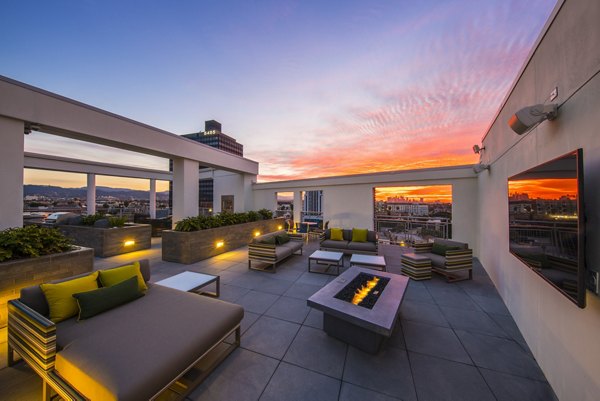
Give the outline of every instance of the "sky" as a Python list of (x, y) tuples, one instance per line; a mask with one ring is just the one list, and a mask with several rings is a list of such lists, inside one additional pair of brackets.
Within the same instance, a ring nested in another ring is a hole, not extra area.
[(509, 195), (518, 194), (527, 194), (530, 199), (542, 199), (557, 200), (565, 196), (573, 199), (577, 199), (578, 189), (578, 179), (547, 179), (525, 180), (519, 180), (509, 181), (508, 186)]
[[(471, 149), (474, 144), (479, 144), (555, 5), (556, 0), (320, 1), (305, 0), (241, 1), (25, 1), (8, 0), (0, 13), (0, 74), (180, 135), (203, 130), (205, 120), (216, 119), (222, 123), (223, 131), (244, 145), (244, 156), (260, 163), (259, 182), (477, 163), (478, 159)], [(166, 170), (167, 160), (115, 150), (35, 132), (26, 137), (26, 151)], [(26, 183), (54, 184), (52, 177), (66, 186), (79, 180), (56, 174), (49, 176), (30, 171)], [(126, 185), (148, 187), (144, 180)]]

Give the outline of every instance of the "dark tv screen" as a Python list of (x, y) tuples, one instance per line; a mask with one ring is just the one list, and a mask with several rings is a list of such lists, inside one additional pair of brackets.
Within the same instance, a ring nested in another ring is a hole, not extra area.
[(583, 216), (583, 182), (582, 149), (572, 152), (509, 178), (508, 182), (509, 204), (509, 242), (510, 252), (541, 277), (581, 308), (585, 307), (584, 221)]

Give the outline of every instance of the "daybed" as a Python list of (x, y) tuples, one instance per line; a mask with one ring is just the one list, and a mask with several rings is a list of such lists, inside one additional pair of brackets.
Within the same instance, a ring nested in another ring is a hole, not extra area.
[[(85, 320), (78, 321), (76, 316), (55, 324), (49, 318), (49, 307), (40, 285), (22, 289), (20, 299), (9, 301), (8, 348), (8, 366), (15, 364), (14, 353), (22, 357), (43, 379), (43, 400), (49, 400), (52, 390), (65, 400), (79, 399), (133, 401), (154, 399), (163, 393), (174, 392), (181, 399), (209, 374), (212, 369), (240, 344), (240, 323), (244, 314), (243, 307), (215, 299), (148, 283), (145, 295)], [(140, 269), (145, 282), (150, 279), (149, 261), (140, 261)], [(189, 377), (203, 361), (206, 365), (193, 379)], [(233, 333), (236, 337), (231, 345), (223, 341)]]
[[(284, 230), (280, 230), (262, 235), (254, 238), (248, 246), (248, 268), (254, 270), (267, 271), (272, 273), (276, 272), (277, 264), (286, 258), (299, 251), (302, 254), (304, 239), (301, 234), (296, 234), (288, 233)], [(252, 261), (260, 263), (258, 266), (252, 266)]]
[[(431, 260), (432, 270), (437, 273), (445, 276), (448, 282), (467, 280), (472, 279), (472, 263), (473, 257), (472, 252), (467, 243), (443, 239), (435, 238), (433, 242), (423, 242), (414, 244), (415, 253), (428, 258)], [(456, 274), (461, 272), (468, 273), (465, 277)]]
[(378, 244), (377, 233), (368, 229), (365, 241), (353, 241), (353, 229), (342, 229), (343, 236), (342, 240), (331, 239), (331, 233), (332, 229), (326, 229), (321, 238), (320, 246), (320, 250), (338, 252), (342, 252), (346, 254), (352, 254), (356, 253), (365, 254), (372, 254), (377, 255), (378, 251)]

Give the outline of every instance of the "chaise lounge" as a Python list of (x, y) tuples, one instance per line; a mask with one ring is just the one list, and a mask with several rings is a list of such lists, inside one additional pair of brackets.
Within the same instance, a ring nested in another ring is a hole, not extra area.
[[(150, 273), (148, 261), (141, 261), (139, 269), (148, 288), (143, 296), (87, 319), (78, 321), (75, 316), (54, 324), (49, 318), (49, 306), (45, 295), (40, 286), (23, 288), (20, 299), (9, 301), (8, 344), (8, 366), (15, 364), (15, 352), (43, 379), (43, 400), (50, 400), (52, 390), (65, 400), (109, 400), (131, 401), (155, 399), (163, 394), (177, 395), (176, 399), (182, 399), (240, 344), (240, 323), (244, 314), (243, 307), (226, 302), (149, 283)], [(232, 334), (234, 339), (230, 345), (224, 341)], [(64, 282), (72, 278), (53, 282)]]

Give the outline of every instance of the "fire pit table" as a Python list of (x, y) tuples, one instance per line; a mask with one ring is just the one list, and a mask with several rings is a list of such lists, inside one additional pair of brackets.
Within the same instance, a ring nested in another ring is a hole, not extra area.
[(323, 311), (323, 328), (328, 335), (337, 338), (366, 352), (374, 354), (378, 352), (385, 338), (390, 337), (397, 321), (399, 309), (408, 283), (408, 278), (403, 276), (385, 272), (375, 271), (367, 268), (351, 267), (346, 271), (310, 297), (307, 301), (308, 306)]

